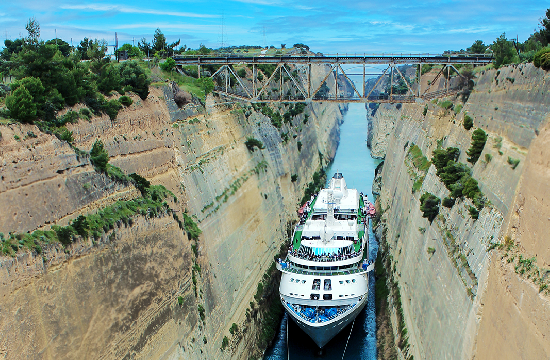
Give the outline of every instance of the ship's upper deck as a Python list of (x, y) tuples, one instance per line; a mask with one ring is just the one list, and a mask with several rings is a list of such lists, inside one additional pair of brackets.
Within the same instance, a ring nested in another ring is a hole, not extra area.
[(359, 192), (355, 189), (348, 189), (345, 180), (342, 175), (343, 174), (337, 172), (331, 179), (328, 188), (320, 190), (316, 200), (313, 206), (313, 214), (327, 213), (329, 198), (329, 191), (331, 192), (334, 200), (334, 208), (335, 212), (344, 213), (356, 213), (359, 207)]

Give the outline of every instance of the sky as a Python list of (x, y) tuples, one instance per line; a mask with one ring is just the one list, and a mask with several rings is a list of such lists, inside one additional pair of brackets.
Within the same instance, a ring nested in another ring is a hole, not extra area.
[(210, 1), (188, 0), (135, 1), (21, 0), (6, 0), (0, 2), (0, 38), (12, 40), (26, 35), (25, 25), (32, 16), (40, 23), (42, 40), (58, 37), (76, 46), (84, 37), (104, 39), (112, 46), (117, 32), (120, 45), (124, 43), (137, 44), (142, 37), (151, 42), (155, 29), (160, 28), (170, 43), (180, 39), (182, 45), (195, 49), (203, 44), (209, 47), (248, 45), (272, 45), (278, 48), (284, 43), (289, 47), (296, 43), (308, 44), (312, 51), (328, 54), (339, 53), (440, 53), (444, 51), (465, 49), (478, 39), (490, 44), (504, 31), (508, 38), (517, 38), (522, 42), (538, 28), (539, 21), (550, 6), (550, 0), (455, 0), (429, 1), (395, 0), (391, 1), (323, 0), (254, 0)]

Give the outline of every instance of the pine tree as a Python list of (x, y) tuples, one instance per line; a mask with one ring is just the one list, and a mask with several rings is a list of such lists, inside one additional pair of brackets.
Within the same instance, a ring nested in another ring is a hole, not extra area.
[(37, 107), (30, 93), (25, 87), (26, 86), (21, 85), (14, 91), (12, 95), (7, 97), (6, 101), (6, 105), (10, 112), (11, 117), (20, 121), (28, 123), (32, 123), (36, 119), (37, 111)]

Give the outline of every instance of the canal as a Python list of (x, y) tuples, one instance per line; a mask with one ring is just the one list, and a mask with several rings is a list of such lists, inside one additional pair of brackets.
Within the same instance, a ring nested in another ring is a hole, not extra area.
[[(377, 359), (376, 346), (376, 333), (374, 283), (374, 279), (372, 275), (369, 279), (369, 286), (368, 303), (352, 325), (345, 328), (325, 346), (323, 355), (318, 355), (318, 348), (314, 343), (286, 314), (281, 323), (273, 347), (267, 350), (263, 360), (306, 360), (310, 359), (337, 360), (347, 359), (362, 360), (373, 360)], [(365, 104), (351, 103), (344, 117), (344, 122), (341, 127), (340, 142), (334, 160), (327, 170), (328, 181), (337, 170), (342, 173), (346, 181), (348, 188), (355, 188), (364, 193), (372, 200), (372, 186), (375, 170), (380, 161), (372, 158), (366, 142), (368, 131)], [(378, 244), (375, 239), (371, 227), (369, 231), (369, 254), (371, 261), (375, 260), (378, 248)]]

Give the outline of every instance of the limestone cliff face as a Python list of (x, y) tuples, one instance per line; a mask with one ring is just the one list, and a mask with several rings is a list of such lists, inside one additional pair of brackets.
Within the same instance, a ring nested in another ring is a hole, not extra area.
[[(550, 100), (546, 95), (550, 89), (549, 75), (531, 64), (524, 64), (479, 73), (473, 92), (458, 114), (443, 110), (433, 103), (428, 104), (427, 114), (423, 115), (425, 104), (408, 104), (399, 109), (394, 105), (382, 105), (371, 119), (373, 128), (372, 148), (375, 155), (386, 158), (381, 175), (380, 204), (383, 214), (378, 234), (383, 237), (389, 254), (392, 258), (402, 297), (403, 311), (411, 345), (401, 356), (428, 359), (548, 358), (550, 354), (550, 347), (545, 339), (550, 335), (549, 308), (549, 293), (541, 287), (545, 280), (544, 269), (534, 277), (534, 263), (542, 269), (547, 268), (550, 257), (548, 243), (542, 234), (549, 229), (547, 189), (549, 169), (548, 125), (550, 110)], [(421, 215), (419, 198), (426, 191), (442, 199), (450, 193), (436, 176), (434, 165), (429, 168), (420, 190), (413, 192), (412, 164), (406, 158), (409, 147), (416, 143), (429, 160), (438, 145), (445, 147), (453, 146), (461, 149), (460, 162), (467, 163), (466, 151), (470, 146), (472, 130), (463, 129), (462, 122), (465, 112), (474, 118), (474, 129), (479, 126), (488, 133), (489, 138), (479, 160), (473, 168), (472, 176), (479, 181), (480, 188), (490, 201), (475, 221), (469, 214), (470, 200), (460, 200), (450, 209), (440, 206), (440, 215), (431, 224)], [(535, 258), (530, 269), (522, 272), (517, 259)], [(508, 163), (508, 158), (520, 160), (516, 169)], [(492, 250), (496, 244), (506, 243), (510, 246)], [(456, 105), (461, 99), (451, 98)]]
[[(297, 203), (323, 156), (325, 165), (336, 151), (343, 108), (330, 104), (307, 105), (309, 120), (304, 124), (302, 115), (281, 130), (289, 133), (290, 140), (284, 144), (279, 131), (271, 125), (269, 119), (249, 107), (232, 104), (217, 104), (216, 98), (209, 98), (204, 112), (191, 111), (193, 118), (181, 118), (186, 112), (168, 108), (162, 89), (153, 89), (145, 102), (133, 95), (134, 104), (121, 112), (115, 122), (101, 116), (69, 126), (74, 135), (76, 147), (89, 151), (96, 138), (103, 141), (114, 165), (128, 173), (137, 172), (155, 184), (162, 184), (175, 194), (177, 201), (170, 200), (169, 205), (177, 214), (187, 210), (203, 232), (199, 239), (196, 258), (186, 235), (171, 216), (166, 215), (151, 219), (136, 216), (132, 227), (122, 225), (96, 242), (81, 240), (67, 249), (51, 244), (40, 254), (23, 253), (13, 258), (0, 258), (1, 285), (0, 290), (0, 352), (6, 359), (98, 359), (146, 358), (165, 359), (246, 359), (257, 351), (258, 324), (246, 322), (246, 310), (253, 298), (258, 283), (285, 239), (287, 222), (293, 219)], [(118, 200), (136, 198), (140, 193), (133, 187), (118, 183), (95, 171), (85, 156), (78, 157), (68, 145), (52, 136), (40, 133), (33, 125), (1, 125), (0, 154), (0, 202), (3, 208), (0, 218), (0, 231), (5, 233), (30, 231), (57, 223), (63, 225), (80, 214), (92, 212)], [(250, 152), (243, 144), (250, 135), (262, 141), (265, 149)], [(196, 296), (191, 276), (194, 262), (201, 270), (195, 270), (197, 291)], [(238, 335), (231, 336), (228, 330), (232, 323), (240, 325)], [(219, 350), (225, 335), (231, 340), (226, 351)], [(197, 307), (204, 306), (205, 320), (201, 321)], [(24, 137), (31, 130), (39, 137)], [(297, 174), (297, 182), (290, 181), (293, 174)], [(297, 140), (304, 145), (298, 151)]]

